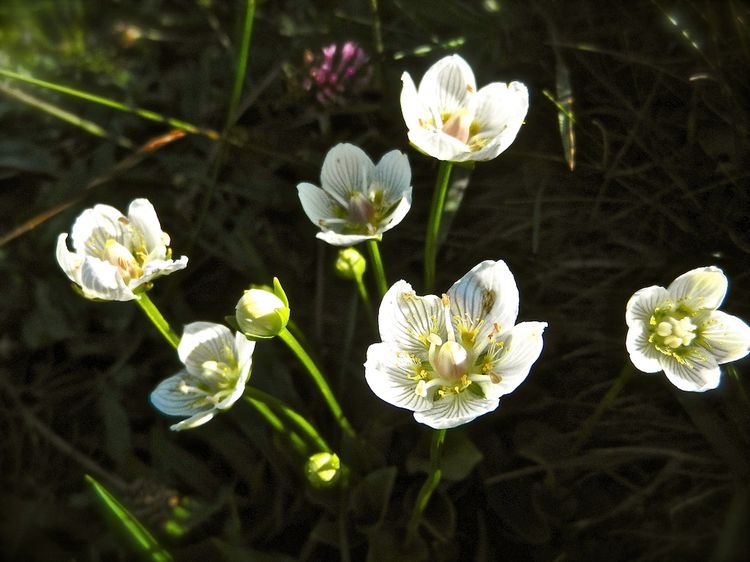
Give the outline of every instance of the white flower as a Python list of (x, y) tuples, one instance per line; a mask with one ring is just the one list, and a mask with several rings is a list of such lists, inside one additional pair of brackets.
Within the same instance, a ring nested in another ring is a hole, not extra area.
[(233, 335), (229, 329), (223, 325), (206, 322), (195, 322), (185, 326), (182, 338), (177, 349), (179, 357), (185, 366), (183, 370), (161, 382), (152, 393), (150, 398), (153, 405), (164, 414), (188, 418), (170, 427), (175, 431), (197, 427), (211, 420), (217, 412), (228, 409), (242, 396), (250, 374), (255, 343), (248, 340), (240, 332)]
[(301, 183), (297, 186), (299, 197), (305, 212), (312, 222), (322, 229), (316, 236), (332, 245), (345, 246), (356, 244), (368, 239), (381, 239), (383, 233), (401, 222), (411, 207), (411, 171), (406, 155), (396, 150), (389, 152), (375, 165), (363, 150), (351, 144), (338, 144), (329, 151), (324, 160), (321, 173), (321, 188), (309, 183)]
[(159, 220), (151, 203), (145, 199), (136, 199), (130, 203), (127, 217), (111, 206), (100, 204), (84, 211), (76, 220), (72, 229), (72, 241), (74, 252), (69, 252), (66, 241), (68, 233), (59, 234), (56, 251), (56, 257), (62, 269), (73, 282), (78, 285), (86, 298), (113, 301), (126, 301), (138, 298), (135, 293), (138, 288), (158, 277), (166, 275), (186, 267), (188, 259), (184, 255), (178, 260), (171, 260), (170, 237), (161, 230)]
[(728, 287), (728, 280), (719, 268), (711, 266), (694, 269), (678, 277), (667, 288), (652, 286), (637, 291), (626, 305), (626, 320), (628, 327), (626, 346), (635, 367), (644, 372), (651, 373), (663, 370), (670, 381), (680, 390), (700, 392), (718, 387), (721, 375), (719, 365), (739, 359), (747, 355), (750, 348), (750, 327), (740, 319), (717, 310), (723, 301)]
[(508, 148), (515, 138), (528, 111), (528, 90), (522, 82), (501, 83), (496, 81), (477, 90), (474, 75), (466, 61), (458, 55), (451, 55), (440, 60), (429, 68), (420, 82), (418, 91), (409, 73), (402, 74), (403, 87), (401, 95), (402, 113), (408, 129), (409, 140), (415, 147), (438, 160), (455, 161), (483, 161), (492, 159)]
[(519, 296), (513, 275), (503, 261), (483, 261), (454, 284), (442, 298), (433, 295), (417, 296), (409, 284), (402, 280), (393, 285), (384, 296), (379, 313), (379, 325), (382, 342), (369, 346), (365, 368), (366, 380), (375, 394), (390, 404), (412, 410), (417, 421), (438, 429), (457, 427), (497, 408), (500, 397), (515, 390), (526, 377), (542, 350), (542, 333), (547, 324), (543, 322), (525, 322), (514, 325), (518, 314)]

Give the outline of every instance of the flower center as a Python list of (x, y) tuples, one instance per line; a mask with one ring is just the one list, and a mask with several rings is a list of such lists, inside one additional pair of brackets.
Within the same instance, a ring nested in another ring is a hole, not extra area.
[(465, 144), (468, 141), (473, 120), (473, 114), (467, 108), (463, 108), (450, 115), (446, 115), (443, 121), (442, 132), (455, 138)]
[(681, 347), (691, 345), (696, 336), (695, 332), (697, 327), (688, 316), (678, 319), (672, 316), (668, 316), (656, 324), (652, 337), (657, 345), (657, 349), (659, 349), (658, 344), (661, 343), (666, 348), (672, 350), (676, 350)]
[(351, 221), (360, 224), (370, 224), (375, 214), (375, 208), (373, 204), (363, 192), (354, 192), (349, 200), (348, 209), (348, 214)]
[(139, 262), (127, 248), (114, 239), (108, 239), (105, 244), (103, 256), (104, 259), (118, 268), (125, 284), (127, 284), (133, 279), (137, 279), (143, 275), (143, 270)]

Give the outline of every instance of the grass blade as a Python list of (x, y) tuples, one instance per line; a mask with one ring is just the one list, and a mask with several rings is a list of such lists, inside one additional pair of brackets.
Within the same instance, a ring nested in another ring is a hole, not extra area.
[(120, 524), (122, 529), (134, 540), (139, 550), (149, 559), (155, 562), (169, 562), (173, 560), (172, 556), (160, 546), (156, 539), (105, 487), (88, 474), (84, 477), (92, 487), (101, 502)]

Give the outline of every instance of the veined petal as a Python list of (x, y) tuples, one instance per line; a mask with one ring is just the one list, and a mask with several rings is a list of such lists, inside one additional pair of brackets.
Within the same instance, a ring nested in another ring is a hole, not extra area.
[(237, 352), (237, 361), (240, 372), (239, 380), (244, 380), (246, 383), (252, 364), (252, 357), (255, 348), (256, 342), (247, 339), (240, 331), (235, 334), (235, 348)]
[(663, 370), (660, 359), (662, 355), (649, 341), (649, 336), (643, 324), (634, 324), (628, 330), (626, 338), (626, 347), (633, 365), (640, 371), (648, 373), (653, 373)]
[(156, 408), (166, 415), (191, 417), (197, 413), (203, 413), (213, 409), (212, 405), (203, 404), (199, 406), (195, 406), (196, 400), (201, 397), (193, 393), (182, 390), (184, 383), (190, 384), (191, 378), (187, 370), (182, 371), (160, 382), (150, 395), (150, 401)]
[(440, 334), (445, 334), (444, 316), (439, 298), (435, 295), (417, 296), (409, 283), (402, 280), (395, 283), (385, 294), (380, 307), (378, 320), (381, 338), (383, 342), (391, 343), (403, 351), (410, 353), (423, 354), (426, 358), (426, 353), (430, 346), (428, 338), (431, 333)]
[(139, 278), (132, 281), (130, 287), (134, 289), (156, 278), (167, 275), (173, 272), (186, 268), (188, 261), (187, 256), (182, 256), (177, 260), (157, 260), (151, 261), (145, 264), (143, 269), (143, 273)]
[(670, 293), (665, 288), (657, 286), (651, 286), (639, 290), (633, 294), (626, 305), (626, 323), (630, 328), (648, 325), (651, 318), (657, 308), (670, 300)]
[(67, 234), (64, 233), (59, 235), (56, 248), (56, 257), (59, 264), (70, 280), (79, 285), (81, 284), (80, 275), (80, 271), (83, 260), (80, 256), (69, 251), (67, 245)]
[(721, 304), (726, 294), (728, 283), (727, 279), (720, 269), (712, 266), (694, 269), (676, 278), (667, 289), (673, 299), (695, 310), (702, 308), (714, 310)]
[(538, 359), (543, 347), (542, 333), (547, 326), (547, 322), (522, 322), (513, 327), (504, 341), (504, 351), (494, 363), (492, 371), (500, 378), (500, 382), (496, 383), (487, 382), (481, 385), (487, 398), (498, 398), (503, 395), (513, 392), (525, 379), (528, 375), (532, 365)]
[(205, 412), (195, 414), (190, 418), (177, 423), (169, 427), (173, 431), (179, 431), (194, 428), (204, 424), (213, 419), (216, 411), (214, 408)]
[(473, 126), (479, 130), (469, 141), (470, 145), (474, 140), (482, 139), (486, 141), (493, 140), (490, 147), (489, 144), (475, 153), (475, 159), (484, 160), (493, 158), (510, 146), (518, 133), (528, 111), (528, 91), (525, 85), (519, 82), (512, 82), (508, 84), (497, 82), (483, 87), (478, 92), (476, 98), (477, 107)]
[(321, 173), (321, 186), (323, 190), (333, 196), (342, 206), (347, 207), (352, 194), (357, 192), (366, 193), (375, 166), (367, 154), (360, 148), (351, 144), (343, 143), (335, 146), (328, 151), (323, 163)]
[[(469, 107), (469, 98), (476, 93), (476, 83), (472, 69), (460, 55), (453, 54), (438, 61), (427, 70), (419, 85), (418, 94), (423, 104), (439, 119), (442, 113), (452, 113), (459, 109)], [(443, 126), (441, 121), (435, 120), (439, 127)]]
[[(316, 237), (334, 246), (350, 246), (355, 245), (369, 239), (380, 239), (382, 234), (378, 233), (370, 235), (348, 234), (341, 234), (332, 229), (329, 230), (325, 230), (316, 234)], [(332, 228), (336, 225), (331, 225)]]
[(750, 350), (750, 327), (744, 321), (739, 318), (720, 311), (714, 311), (704, 323), (699, 327), (700, 333), (698, 344), (706, 349), (716, 360), (718, 364), (722, 364), (738, 360), (746, 356)]
[(417, 422), (425, 424), (435, 429), (447, 429), (456, 427), (472, 421), (477, 417), (495, 410), (499, 404), (499, 399), (482, 398), (468, 391), (464, 391), (457, 394), (449, 394), (433, 403), (432, 408), (414, 413), (414, 417)]
[(367, 383), (375, 394), (384, 401), (395, 406), (415, 411), (421, 411), (432, 407), (431, 400), (416, 394), (417, 381), (413, 378), (417, 372), (418, 367), (415, 358), (388, 343), (378, 343), (369, 346), (365, 365), (365, 375)]
[(329, 219), (334, 218), (331, 198), (321, 188), (309, 183), (304, 182), (297, 185), (298, 195), (304, 211), (313, 224), (320, 228), (321, 222)]
[(398, 150), (393, 150), (384, 155), (375, 167), (372, 177), (370, 187), (371, 190), (382, 190), (385, 206), (389, 206), (408, 194), (411, 199), (411, 169), (406, 155)]
[(519, 293), (513, 276), (503, 260), (496, 261), (486, 260), (474, 267), (449, 289), (448, 294), (451, 304), (451, 313), (454, 318), (454, 323), (469, 322), (477, 329), (474, 348), (478, 351), (483, 349), (491, 332), (495, 331), (502, 334), (510, 329), (514, 324), (518, 314), (519, 304)]
[(416, 88), (412, 79), (408, 73), (404, 72), (401, 77), (403, 85), (400, 100), (402, 112), (406, 126), (409, 130), (419, 128), (423, 125), (419, 122), (426, 117), (429, 113), (424, 107), (418, 95)]
[(159, 257), (163, 259), (166, 255), (166, 247), (160, 223), (153, 205), (146, 198), (140, 198), (132, 201), (129, 206), (128, 211), (128, 219), (135, 231), (142, 235), (146, 250), (150, 254), (156, 249), (155, 257)]
[(137, 296), (125, 284), (118, 268), (112, 264), (88, 255), (81, 265), (80, 276), (80, 286), (85, 297), (92, 299), (123, 301), (133, 300)]
[(392, 212), (379, 227), (379, 232), (386, 232), (400, 223), (409, 211), (411, 207), (411, 190), (410, 188), (408, 195), (401, 199), (401, 200)]
[(113, 239), (127, 247), (129, 238), (125, 230), (126, 219), (120, 211), (108, 205), (100, 204), (85, 210), (78, 216), (73, 225), (71, 232), (72, 245), (75, 252), (101, 257), (104, 251), (107, 240)]
[(439, 160), (448, 161), (463, 161), (467, 160), (470, 154), (468, 146), (459, 140), (437, 129), (431, 128), (411, 128), (408, 132), (408, 138), (412, 144), (425, 153)]
[(178, 346), (178, 356), (185, 365), (189, 373), (198, 376), (202, 375), (202, 366), (206, 361), (235, 362), (237, 358), (234, 348), (235, 339), (231, 332), (226, 326), (209, 322), (193, 322), (184, 327), (183, 335)]
[(685, 391), (701, 392), (715, 388), (719, 385), (721, 374), (720, 369), (714, 357), (699, 348), (695, 348), (695, 352), (688, 355), (682, 363), (667, 355), (661, 355), (659, 359), (662, 367), (669, 380), (678, 388)]

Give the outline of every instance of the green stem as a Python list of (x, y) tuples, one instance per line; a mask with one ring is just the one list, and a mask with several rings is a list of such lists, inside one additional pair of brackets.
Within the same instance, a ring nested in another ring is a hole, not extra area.
[(351, 438), (355, 438), (356, 434), (353, 428), (345, 416), (324, 376), (320, 370), (309, 355), (287, 328), (284, 328), (278, 335), (284, 342), (297, 356), (312, 378), (337, 421), (342, 430)]
[(334, 452), (324, 439), (312, 425), (302, 416), (289, 406), (282, 401), (254, 387), (248, 386), (245, 391), (245, 396), (248, 401), (262, 402), (267, 406), (281, 413), (304, 434), (316, 448), (317, 452)]
[(371, 239), (367, 240), (367, 244), (371, 259), (371, 263), (373, 267), (373, 271), (378, 288), (381, 297), (384, 296), (388, 288), (385, 272), (377, 240)]
[(233, 87), (226, 116), (222, 139), (217, 148), (216, 154), (211, 167), (210, 181), (204, 194), (199, 213), (188, 248), (193, 248), (203, 227), (210, 208), (210, 204), (213, 198), (216, 186), (226, 153), (226, 144), (225, 139), (236, 117), (235, 115), (245, 80), (249, 54), (250, 41), (252, 33), (255, 10), (255, 0), (247, 0), (243, 29), (242, 40), (236, 66)]
[(430, 454), (431, 465), (429, 475), (420, 490), (407, 525), (407, 544), (411, 543), (415, 536), (424, 511), (433, 493), (440, 481), (442, 475), (442, 471), (440, 467), (442, 454), (442, 449), (447, 429), (433, 430)]
[(139, 305), (141, 309), (164, 337), (176, 349), (181, 339), (172, 329), (169, 324), (148, 296), (144, 291), (135, 302)]
[[(249, 396), (245, 396), (245, 400), (255, 408), (260, 414), (276, 432), (287, 437), (290, 441), (295, 450), (303, 456), (309, 456), (309, 451), (308, 446), (300, 436), (285, 426), (282, 420), (276, 415), (265, 401), (260, 399)], [(249, 394), (249, 387), (245, 392)]]
[(584, 423), (579, 429), (570, 454), (575, 455), (590, 436), (595, 426), (604, 413), (609, 409), (616, 398), (634, 373), (634, 368), (632, 364), (628, 362), (622, 369), (612, 385), (598, 404), (594, 412)]
[(355, 280), (360, 298), (363, 302), (366, 314), (373, 330), (375, 334), (378, 334), (378, 326), (373, 310), (371, 301), (362, 275), (355, 275)]
[(430, 293), (434, 288), (435, 281), (436, 261), (438, 238), (443, 212), (451, 174), (453, 163), (449, 161), (442, 161), (439, 168), (428, 221), (425, 242), (424, 265), (424, 285), (423, 289), (425, 293)]

